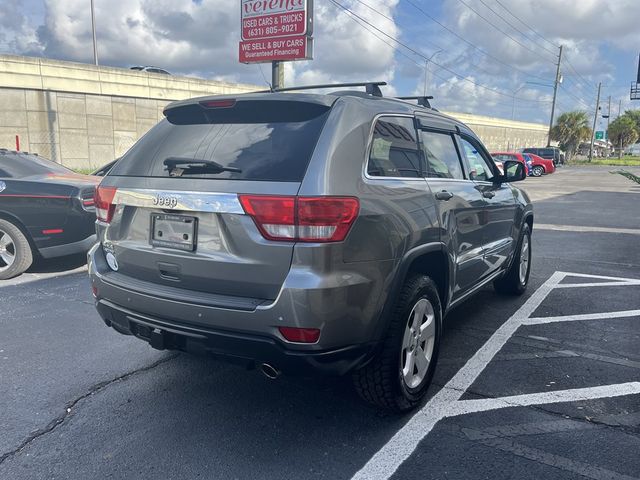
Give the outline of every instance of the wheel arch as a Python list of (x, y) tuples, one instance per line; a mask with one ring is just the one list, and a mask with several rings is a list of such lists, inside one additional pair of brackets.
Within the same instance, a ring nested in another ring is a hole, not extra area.
[(381, 316), (380, 326), (377, 332), (376, 339), (381, 339), (388, 327), (391, 314), (400, 291), (407, 278), (414, 273), (421, 273), (430, 277), (436, 284), (442, 307), (442, 315), (446, 312), (450, 296), (450, 282), (453, 275), (453, 265), (447, 253), (446, 244), (439, 242), (435, 242), (418, 246), (406, 252), (398, 264)]
[(39, 254), (39, 252), (32, 237), (30, 233), (26, 227), (20, 219), (14, 215), (6, 211), (0, 210), (0, 219), (5, 220), (11, 223), (17, 227), (23, 234), (27, 240), (34, 254)]

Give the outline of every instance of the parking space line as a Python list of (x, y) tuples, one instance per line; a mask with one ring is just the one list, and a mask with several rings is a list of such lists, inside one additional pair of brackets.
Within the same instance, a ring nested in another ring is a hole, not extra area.
[(559, 231), (564, 231), (578, 233), (583, 233), (587, 232), (592, 233), (606, 233), (625, 234), (640, 235), (640, 229), (621, 228), (609, 227), (582, 226), (568, 225), (543, 224), (536, 224), (535, 229)]
[[(485, 343), (447, 383), (379, 450), (371, 458), (352, 478), (356, 480), (383, 479), (390, 478), (401, 464), (413, 453), (422, 439), (426, 437), (440, 420), (448, 417), (481, 411), (518, 406), (526, 406), (550, 403), (568, 402), (640, 394), (640, 382), (547, 392), (499, 398), (459, 401), (462, 396), (479, 376), (507, 342), (521, 326), (577, 320), (595, 320), (636, 316), (640, 316), (640, 310), (550, 317), (530, 317), (553, 290), (557, 288), (565, 277), (580, 277), (614, 281), (617, 286), (635, 285), (640, 279), (608, 277), (567, 272), (554, 272), (527, 300)], [(581, 287), (585, 284), (568, 284), (575, 288)], [(606, 476), (593, 476), (590, 478), (605, 478)]]
[(593, 320), (610, 319), (615, 318), (640, 317), (640, 310), (629, 310), (625, 311), (604, 312), (591, 314), (582, 314), (562, 316), (540, 317), (533, 317), (522, 320), (522, 325), (535, 325), (558, 322), (582, 321)]
[(559, 403), (575, 402), (640, 394), (640, 382), (627, 382), (627, 383), (572, 389), (561, 390), (484, 399), (463, 400), (456, 402), (455, 416), (464, 414), (475, 413), (505, 408), (522, 407)]
[[(634, 283), (634, 284), (640, 282), (640, 279), (636, 278), (629, 278), (608, 276), (591, 274), (580, 273), (562, 272), (557, 272), (563, 274), (567, 277), (587, 278), (601, 280), (609, 280), (613, 282)], [(559, 284), (560, 286), (564, 284)]]
[(563, 288), (568, 288), (591, 287), (602, 287), (617, 286), (640, 285), (640, 280), (635, 282), (597, 282), (591, 283), (561, 284), (556, 287), (560, 289)]

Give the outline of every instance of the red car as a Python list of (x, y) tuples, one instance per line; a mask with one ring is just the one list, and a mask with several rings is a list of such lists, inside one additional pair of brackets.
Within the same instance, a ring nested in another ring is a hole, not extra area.
[(527, 161), (530, 156), (532, 164), (531, 173), (534, 176), (540, 176), (543, 174), (549, 174), (554, 172), (556, 168), (554, 163), (552, 159), (546, 159), (532, 153), (523, 153), (523, 155)]
[(546, 173), (551, 173), (555, 171), (555, 167), (552, 160), (544, 159), (534, 154), (513, 152), (495, 152), (490, 154), (498, 161), (503, 162), (509, 160), (522, 162), (526, 166), (528, 174), (534, 176), (539, 177)]

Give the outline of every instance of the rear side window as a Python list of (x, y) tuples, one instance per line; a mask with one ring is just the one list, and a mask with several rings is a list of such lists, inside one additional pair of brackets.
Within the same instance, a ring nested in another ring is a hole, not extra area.
[(367, 169), (368, 175), (386, 177), (410, 177), (417, 178), (421, 177), (420, 166), (420, 158), (416, 132), (413, 118), (405, 117), (382, 117), (377, 120), (374, 128)]
[(36, 175), (59, 174), (68, 174), (73, 172), (57, 163), (35, 155), (20, 153), (14, 153), (0, 154), (0, 177), (7, 178), (14, 178), (18, 179)]
[(463, 179), (464, 177), (462, 168), (455, 144), (451, 134), (426, 131), (421, 132), (423, 146), (426, 160), (426, 176), (429, 177), (459, 179)]
[[(297, 182), (302, 180), (316, 144), (330, 110), (328, 106), (292, 101), (238, 101), (230, 107), (220, 108), (207, 108), (192, 104), (168, 111), (167, 118), (153, 128), (129, 150), (108, 174), (115, 176), (173, 177), (180, 178), (202, 178), (232, 180), (283, 181)], [(218, 165), (223, 171), (208, 168), (190, 168), (172, 169), (165, 163), (167, 159), (178, 159), (183, 162), (201, 162)]]
[(541, 149), (539, 155), (546, 158), (553, 158), (555, 154), (555, 151), (552, 149)]

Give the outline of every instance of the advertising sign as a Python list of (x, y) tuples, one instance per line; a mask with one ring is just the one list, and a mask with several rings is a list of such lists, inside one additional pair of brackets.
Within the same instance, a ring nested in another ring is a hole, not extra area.
[(255, 63), (276, 61), (312, 59), (312, 0), (241, 0), (241, 33), (242, 39), (239, 45), (239, 58), (241, 63)]

